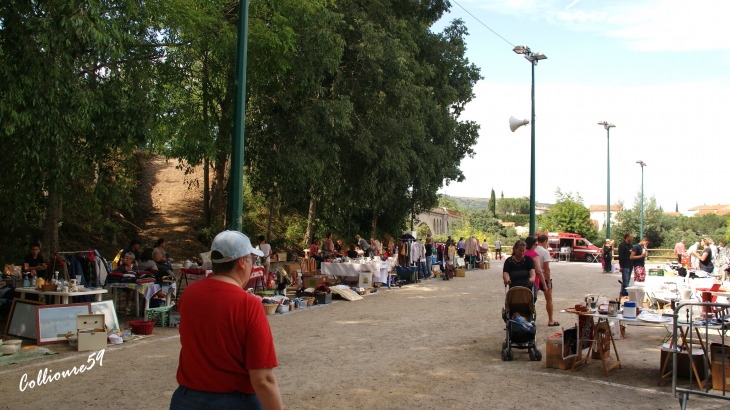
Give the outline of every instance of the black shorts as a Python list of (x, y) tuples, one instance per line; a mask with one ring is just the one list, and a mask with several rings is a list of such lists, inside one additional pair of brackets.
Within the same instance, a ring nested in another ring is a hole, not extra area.
[(457, 253), (459, 257), (463, 257), (465, 254), (465, 249), (459, 249), (458, 248)]

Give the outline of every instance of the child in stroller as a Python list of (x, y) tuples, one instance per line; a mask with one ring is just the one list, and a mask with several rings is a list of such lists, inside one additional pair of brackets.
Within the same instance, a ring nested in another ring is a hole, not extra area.
[(535, 322), (536, 318), (535, 301), (535, 273), (533, 259), (525, 256), (526, 245), (524, 241), (517, 241), (513, 248), (513, 254), (504, 262), (503, 277), (506, 292), (505, 305), (501, 314), (506, 324), (506, 337), (502, 347), (502, 360), (510, 362), (513, 358), (512, 348), (527, 349), (531, 360), (540, 361), (542, 356), (536, 346), (536, 329)]

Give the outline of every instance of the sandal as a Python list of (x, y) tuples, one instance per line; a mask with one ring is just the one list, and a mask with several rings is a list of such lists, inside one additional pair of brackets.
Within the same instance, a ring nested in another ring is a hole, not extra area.
[(555, 322), (552, 324), (548, 324), (549, 327), (555, 327), (560, 326), (560, 323), (556, 321), (557, 322)]

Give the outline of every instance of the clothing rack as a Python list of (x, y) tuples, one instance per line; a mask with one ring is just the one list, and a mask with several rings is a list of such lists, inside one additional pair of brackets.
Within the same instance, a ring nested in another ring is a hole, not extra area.
[[(108, 276), (109, 272), (109, 268), (106, 261), (97, 250), (93, 249), (89, 250), (71, 251), (55, 251), (53, 258), (53, 262), (51, 270), (51, 274), (52, 276), (57, 265), (58, 255), (77, 254), (92, 254), (96, 258), (101, 258), (102, 262), (102, 266)], [(93, 276), (95, 286), (103, 286), (103, 283), (97, 283), (101, 282), (98, 274), (95, 276)], [(68, 281), (69, 279), (67, 269), (64, 272), (64, 280)]]

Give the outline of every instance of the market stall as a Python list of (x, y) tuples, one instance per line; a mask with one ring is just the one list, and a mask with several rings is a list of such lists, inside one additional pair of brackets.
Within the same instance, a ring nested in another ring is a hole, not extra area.
[[(112, 289), (113, 300), (116, 300), (118, 289), (131, 289), (136, 291), (140, 295), (144, 297), (145, 301), (143, 312), (149, 309), (150, 300), (160, 289), (166, 296), (166, 305), (169, 306), (171, 301), (171, 296), (175, 294), (177, 287), (175, 283), (162, 285), (154, 283), (145, 283), (141, 284), (135, 283), (108, 283), (108, 287)], [(139, 298), (135, 296), (135, 315), (140, 317), (139, 304)]]
[[(370, 273), (370, 284), (374, 280), (382, 282), (387, 282), (387, 274), (390, 264), (390, 260), (383, 261), (379, 259), (374, 260), (367, 260), (351, 262), (323, 262), (321, 265), (322, 274), (331, 278), (335, 278), (339, 281), (358, 282), (360, 281), (361, 274)], [(383, 276), (383, 269), (385, 273)]]

